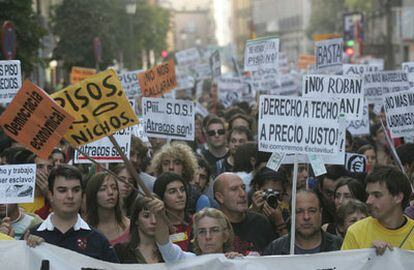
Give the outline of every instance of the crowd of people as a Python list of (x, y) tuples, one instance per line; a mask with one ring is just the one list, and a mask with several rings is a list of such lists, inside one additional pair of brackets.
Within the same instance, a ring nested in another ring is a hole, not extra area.
[[(354, 137), (347, 131), (346, 152), (365, 154), (367, 161), (366, 172), (349, 172), (343, 165), (326, 165), (326, 174), (315, 177), (310, 164), (299, 164), (297, 174), (296, 208), (291, 207), (293, 164), (284, 164), (276, 171), (265, 166), (272, 154), (258, 151), (257, 138), (257, 107), (244, 102), (225, 108), (210, 94), (217, 90), (215, 83), (205, 83), (200, 103), (210, 111), (208, 116), (196, 115), (196, 137), (193, 142), (175, 141), (151, 137), (146, 144), (138, 137), (132, 137), (130, 160), (138, 180), (125, 163), (109, 165), (109, 170), (96, 165), (72, 165), (74, 150), (63, 141), (52, 153), (46, 161), (3, 135), (0, 144), (0, 159), (2, 164), (20, 164), (35, 163), (37, 167), (34, 203), (0, 205), (0, 240), (24, 239), (31, 248), (45, 242), (78, 252), (94, 258), (117, 263), (157, 263), (174, 261), (212, 253), (224, 253), (227, 257), (277, 255), (290, 254), (291, 234), (295, 233), (294, 254), (304, 254), (374, 247), (379, 255), (389, 248), (414, 249), (414, 206), (411, 206), (412, 192), (411, 177), (414, 171), (414, 144), (394, 139), (398, 155), (404, 167), (404, 173), (397, 167), (385, 138), (386, 132), (379, 123), (379, 119), (370, 108), (370, 136)], [(291, 231), (291, 214), (295, 211), (295, 229)], [(152, 193), (144, 193), (143, 186)]]

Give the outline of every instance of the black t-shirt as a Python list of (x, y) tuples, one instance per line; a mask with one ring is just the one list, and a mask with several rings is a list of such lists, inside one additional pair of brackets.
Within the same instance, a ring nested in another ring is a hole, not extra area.
[(202, 153), (201, 153), (208, 163), (210, 167), (212, 170), (212, 177), (214, 177), (218, 175), (220, 173), (221, 169), (222, 168), (217, 168), (217, 165), (220, 160), (227, 158), (228, 154), (228, 151), (224, 156), (218, 157), (216, 157), (209, 152), (209, 150), (203, 150)]
[(272, 241), (278, 237), (275, 233), (271, 225), (266, 217), (260, 214), (253, 212), (248, 211), (245, 218), (241, 223), (232, 223), (233, 229), (235, 234), (235, 238), (233, 244), (234, 251), (247, 255), (252, 251), (261, 253), (266, 246)]

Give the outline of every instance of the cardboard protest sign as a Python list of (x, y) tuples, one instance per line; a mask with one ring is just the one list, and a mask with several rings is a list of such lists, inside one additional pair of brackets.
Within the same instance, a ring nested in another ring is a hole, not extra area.
[(379, 72), (368, 72), (363, 75), (364, 79), (363, 86), (366, 99), (369, 104), (373, 103), (380, 104), (382, 103), (382, 95), (384, 94), (406, 90), (410, 89), (408, 78), (406, 73), (402, 71), (381, 71)]
[(73, 84), (79, 83), (81, 81), (96, 74), (96, 69), (88, 68), (73, 66), (71, 70), (70, 79), (70, 83)]
[(191, 67), (191, 68), (195, 73), (198, 80), (209, 78), (212, 76), (212, 72), (211, 69), (210, 64), (206, 63), (198, 63)]
[(316, 69), (319, 71), (324, 71), (335, 72), (342, 71), (343, 55), (343, 38), (335, 38), (333, 39), (328, 39), (315, 42), (315, 47)]
[(403, 63), (402, 64), (402, 70), (407, 73), (408, 79), (410, 83), (410, 87), (414, 87), (414, 62), (405, 62)]
[(279, 96), (260, 95), (259, 112), (258, 137), (259, 151), (270, 152), (276, 152), (306, 154), (314, 154), (335, 155), (338, 153), (340, 146), (339, 142), (340, 128), (338, 120), (340, 108), (339, 102), (331, 100), (326, 100), (319, 98), (311, 98)]
[(211, 55), (209, 59), (211, 72), (213, 79), (217, 78), (221, 76), (221, 67), (220, 54), (218, 50), (215, 50)]
[(32, 203), (34, 201), (34, 197), (36, 174), (36, 164), (21, 164), (17, 165), (6, 165), (0, 166), (0, 204), (28, 203)]
[(266, 37), (247, 41), (245, 47), (244, 70), (247, 71), (254, 71), (271, 68), (277, 69), (278, 67), (279, 42), (279, 38), (273, 37)]
[(157, 98), (142, 98), (143, 118), (143, 124), (145, 133), (148, 137), (167, 138), (192, 141), (194, 140), (195, 126), (195, 114), (194, 105), (192, 101), (177, 100)]
[(197, 49), (198, 48), (192, 48), (180, 51), (179, 51), (175, 53), (175, 57), (177, 61), (178, 65), (183, 66), (192, 66), (200, 62), (200, 55)]
[(347, 130), (354, 136), (358, 136), (369, 135), (370, 133), (370, 128), (369, 113), (368, 106), (366, 103), (363, 108), (362, 118), (358, 120), (348, 120), (347, 123)]
[(244, 94), (247, 90), (248, 92), (247, 86), (241, 78), (224, 78), (222, 77), (217, 80), (217, 86), (219, 95), (219, 99), (222, 104), (226, 107), (230, 106), (242, 100), (243, 92)]
[(297, 96), (300, 92), (299, 86), (297, 82), (297, 80), (293, 75), (289, 74), (284, 74), (279, 76), (278, 75), (280, 84), (278, 85), (274, 88), (269, 91), (269, 94), (278, 95), (282, 95)]
[(71, 127), (65, 135), (65, 139), (73, 146), (78, 146), (89, 143), (112, 134), (121, 129), (138, 124), (138, 120), (126, 97), (116, 73), (112, 68), (86, 79), (75, 85), (70, 86), (52, 95), (53, 99), (70, 114), (76, 118)]
[(21, 88), (7, 108), (0, 117), (0, 122), (6, 135), (23, 145), (43, 159), (48, 159), (49, 155), (55, 146), (57, 145), (72, 123), (74, 119), (70, 114), (65, 111), (51, 98), (41, 89), (26, 79)]
[(353, 153), (346, 153), (345, 158), (345, 168), (349, 171), (351, 172), (362, 173), (366, 171), (366, 167), (367, 161), (365, 155)]
[(12, 60), (8, 61), (0, 61), (0, 102), (6, 103), (11, 101), (21, 87), (22, 83), (21, 76), (21, 66), (19, 60)]
[(255, 71), (253, 71), (252, 74), (253, 87), (258, 91), (262, 91), (277, 92), (277, 89), (281, 88), (280, 87), (280, 76), (278, 76), (278, 72), (276, 68), (270, 68), (261, 70)]
[(177, 68), (177, 65), (175, 70), (176, 74), (177, 86), (176, 88), (179, 90), (184, 89), (191, 89), (193, 88), (195, 84), (195, 80), (193, 76), (181, 69)]
[(378, 65), (360, 64), (343, 64), (343, 75), (362, 75), (365, 73), (369, 72), (373, 72), (382, 71)]
[(142, 96), (147, 97), (159, 97), (177, 87), (177, 84), (175, 72), (175, 66), (173, 60), (169, 60), (169, 61), (156, 66), (142, 73), (138, 73), (138, 78), (142, 93)]
[(135, 70), (137, 71), (132, 71), (121, 73), (118, 77), (121, 83), (123, 89), (127, 97), (132, 98), (132, 97), (141, 96), (141, 89), (138, 81), (137, 74), (143, 72), (143, 70)]
[(316, 177), (327, 173), (326, 168), (322, 159), (320, 155), (314, 154), (308, 154), (308, 158), (315, 176), (317, 176)]
[(362, 118), (363, 113), (364, 97), (362, 85), (362, 79), (358, 77), (326, 75), (307, 75), (303, 76), (302, 91), (303, 96), (310, 97), (327, 97), (340, 99), (340, 113), (344, 113), (346, 119), (349, 120), (358, 119)]
[(412, 135), (414, 134), (414, 89), (409, 90), (386, 94), (383, 95), (385, 114), (386, 112), (387, 125), (390, 130), (391, 136), (393, 138), (395, 138)]
[[(88, 144), (83, 145), (79, 147), (82, 153), (86, 154), (91, 158), (93, 158), (96, 162), (101, 163), (119, 163), (124, 162), (122, 158), (118, 153), (115, 147), (111, 142), (107, 136), (101, 139)], [(130, 155), (131, 143), (131, 136), (133, 127), (128, 127), (128, 128), (115, 132), (113, 135), (116, 141), (117, 141), (126, 157), (129, 159)], [(76, 150), (74, 157), (74, 163), (77, 164), (92, 163), (89, 159)]]

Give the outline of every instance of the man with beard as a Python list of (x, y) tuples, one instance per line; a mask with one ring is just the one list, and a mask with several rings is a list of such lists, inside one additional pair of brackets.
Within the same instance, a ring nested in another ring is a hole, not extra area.
[(360, 249), (374, 247), (378, 255), (382, 255), (387, 248), (391, 250), (395, 247), (408, 250), (414, 250), (414, 221), (403, 215), (404, 207), (408, 205), (410, 196), (412, 189), (408, 179), (403, 173), (396, 168), (391, 166), (376, 166), (373, 170), (366, 178), (366, 189), (368, 196), (366, 201), (371, 216), (357, 222), (349, 227), (342, 246), (342, 250), (353, 249)]
[[(337, 236), (325, 232), (321, 229), (322, 221), (322, 210), (320, 201), (317, 194), (310, 190), (300, 190), (297, 192), (296, 205), (295, 247), (294, 254), (311, 254), (323, 252), (339, 250), (343, 240)], [(268, 245), (264, 251), (264, 255), (286, 255), (290, 254), (290, 233), (275, 240)]]

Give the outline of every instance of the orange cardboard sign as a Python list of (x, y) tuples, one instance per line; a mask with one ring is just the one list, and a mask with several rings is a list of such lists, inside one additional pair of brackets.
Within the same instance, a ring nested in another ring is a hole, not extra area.
[(5, 133), (10, 137), (23, 145), (43, 159), (47, 159), (55, 146), (57, 145), (72, 123), (74, 118), (60, 107), (46, 92), (28, 80), (26, 80), (14, 98), (0, 117), (0, 123)]
[(96, 74), (96, 69), (73, 66), (71, 70), (70, 78), (70, 82), (71, 84), (75, 84), (87, 78)]
[(173, 60), (169, 60), (168, 62), (163, 63), (148, 70), (137, 74), (143, 97), (159, 97), (177, 87), (177, 84), (175, 72), (175, 66)]

